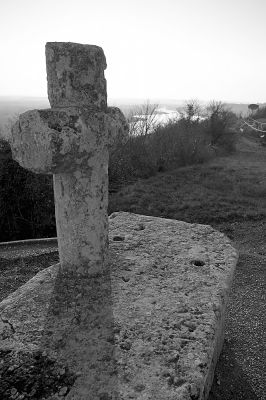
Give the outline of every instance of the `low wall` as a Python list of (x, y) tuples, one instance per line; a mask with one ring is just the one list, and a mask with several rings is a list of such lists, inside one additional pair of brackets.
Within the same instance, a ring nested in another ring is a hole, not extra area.
[[(109, 267), (104, 275), (89, 277), (66, 277), (61, 273), (59, 263), (42, 271), (0, 303), (0, 353), (2, 373), (2, 399), (12, 399), (12, 392), (24, 399), (28, 398), (85, 400), (138, 399), (170, 400), (207, 399), (212, 382), (214, 370), (223, 343), (224, 315), (238, 255), (225, 236), (208, 226), (121, 212), (112, 214), (109, 218)], [(46, 373), (45, 384), (41, 379)], [(23, 385), (26, 375), (28, 384)], [(29, 397), (32, 390), (37, 394)], [(42, 397), (37, 396), (42, 391)]]
[(44, 246), (48, 244), (57, 245), (57, 238), (55, 237), (51, 238), (46, 238), (30, 239), (14, 241), (4, 242), (0, 242), (0, 248), (11, 248), (15, 246), (19, 246), (38, 245), (44, 245)]

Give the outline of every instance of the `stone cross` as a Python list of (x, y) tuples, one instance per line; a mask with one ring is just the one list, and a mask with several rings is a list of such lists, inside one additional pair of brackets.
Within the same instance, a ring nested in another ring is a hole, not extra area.
[(109, 154), (108, 149), (117, 135), (124, 135), (127, 131), (127, 122), (119, 109), (107, 107), (106, 81), (104, 75), (106, 60), (102, 49), (96, 46), (71, 43), (50, 42), (46, 44), (46, 60), (48, 87), (48, 93), (51, 109), (29, 111), (21, 114), (12, 131), (11, 145), (13, 158), (23, 167), (36, 173), (53, 174), (56, 221), (61, 271), (74, 271), (78, 274), (98, 274), (104, 270), (108, 246), (108, 162)]

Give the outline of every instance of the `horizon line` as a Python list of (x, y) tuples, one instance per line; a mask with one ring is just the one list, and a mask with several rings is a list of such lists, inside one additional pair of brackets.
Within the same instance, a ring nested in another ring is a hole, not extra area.
[[(153, 102), (161, 102), (182, 103), (186, 103), (193, 100), (206, 103), (206, 102), (219, 101), (223, 103), (244, 104), (266, 104), (266, 99), (265, 101), (253, 102), (240, 100), (228, 100), (208, 99), (210, 100), (196, 98), (180, 99), (161, 97), (163, 98), (157, 97), (150, 98), (138, 97), (124, 97), (118, 96), (120, 97), (111, 97), (107, 100), (112, 101), (117, 101), (132, 102), (132, 101), (148, 103)], [(34, 99), (47, 100), (49, 103), (48, 97), (44, 96), (36, 95), (0, 95), (0, 99)]]

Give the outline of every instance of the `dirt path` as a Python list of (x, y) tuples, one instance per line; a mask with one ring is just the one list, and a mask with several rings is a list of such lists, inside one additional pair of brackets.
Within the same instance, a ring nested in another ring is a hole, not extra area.
[[(261, 400), (266, 399), (266, 322), (265, 318), (266, 313), (266, 221), (264, 217), (260, 220), (239, 222), (217, 226), (220, 230), (225, 231), (233, 241), (240, 254), (227, 313), (224, 347), (217, 366), (214, 380), (209, 400)], [(265, 185), (266, 173), (266, 152), (253, 144), (245, 147), (242, 142), (241, 149), (237, 157), (229, 158), (226, 166), (232, 168), (242, 168), (242, 173), (255, 171), (258, 181)], [(263, 201), (266, 202), (266, 192)]]
[(11, 293), (17, 289), (23, 284), (25, 283), (41, 270), (53, 264), (57, 263), (59, 259), (58, 255), (57, 244), (51, 244), (43, 243), (45, 244), (18, 245), (6, 246), (0, 245), (0, 302)]
[(266, 262), (266, 220), (259, 222), (242, 222), (234, 224), (230, 235), (240, 253), (231, 295), (227, 311), (225, 337), (224, 347), (217, 366), (214, 380), (209, 400), (245, 400), (266, 399), (266, 377), (265, 358), (266, 354), (265, 331), (265, 322), (266, 308), (265, 304), (266, 276), (265, 268)]

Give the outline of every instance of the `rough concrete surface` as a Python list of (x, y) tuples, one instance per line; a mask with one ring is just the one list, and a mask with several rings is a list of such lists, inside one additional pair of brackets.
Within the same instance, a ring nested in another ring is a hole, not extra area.
[[(108, 399), (162, 399), (166, 400), (207, 399), (215, 365), (222, 346), (224, 313), (238, 254), (226, 237), (209, 226), (200, 225), (121, 212), (110, 215), (109, 242), (109, 266), (104, 273), (93, 276), (64, 275), (57, 264), (42, 271), (12, 294), (1, 303), (0, 353), (2, 360), (2, 381), (6, 391), (2, 395), (3, 399), (11, 399), (16, 390), (24, 394), (24, 399), (32, 398), (28, 393), (35, 389), (35, 399), (53, 399), (64, 398), (73, 400)], [(33, 385), (22, 384), (29, 362), (24, 359), (35, 359), (31, 363), (36, 375), (27, 380)], [(61, 368), (64, 372), (61, 376), (54, 373)], [(44, 375), (48, 377), (41, 386), (40, 380)], [(36, 367), (40, 359), (40, 353), (43, 359), (40, 367)], [(10, 374), (17, 376), (10, 383)], [(51, 386), (51, 375), (55, 377)]]

